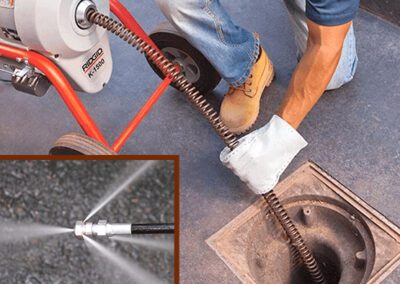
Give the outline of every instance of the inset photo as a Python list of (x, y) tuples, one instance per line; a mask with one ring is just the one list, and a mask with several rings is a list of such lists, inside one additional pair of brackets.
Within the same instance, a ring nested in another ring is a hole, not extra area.
[(142, 160), (0, 160), (0, 243), (0, 283), (151, 283), (174, 283), (175, 245), (175, 190), (178, 178), (177, 160)]

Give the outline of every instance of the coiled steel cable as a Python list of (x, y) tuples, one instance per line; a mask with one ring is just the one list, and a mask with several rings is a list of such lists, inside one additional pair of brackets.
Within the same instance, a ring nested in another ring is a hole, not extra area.
[[(178, 67), (169, 60), (159, 51), (121, 23), (95, 10), (89, 10), (87, 14), (88, 21), (109, 31), (119, 37), (141, 53), (142, 53), (166, 75), (171, 77), (173, 81), (178, 88), (200, 111), (208, 120), (228, 147), (232, 150), (236, 148), (239, 143), (238, 139), (222, 122), (218, 114), (195, 86), (187, 80)], [(265, 200), (283, 228), (291, 241), (291, 244), (297, 249), (315, 284), (321, 284), (326, 283), (317, 263), (301, 236), (296, 227), (279, 201), (273, 191), (263, 196)]]
[(300, 233), (284, 208), (275, 193), (272, 191), (263, 195), (264, 199), (268, 204), (272, 212), (275, 216), (283, 228), (287, 235), (290, 240), (290, 244), (295, 248), (312, 279), (313, 283), (319, 284), (323, 284), (327, 283), (321, 270), (316, 260), (311, 252), (306, 245), (305, 242)]

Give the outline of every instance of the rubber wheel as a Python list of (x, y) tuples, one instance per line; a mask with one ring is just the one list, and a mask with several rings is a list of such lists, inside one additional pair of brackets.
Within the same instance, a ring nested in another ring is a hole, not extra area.
[(117, 154), (96, 140), (83, 134), (77, 133), (69, 133), (59, 138), (49, 152), (50, 155), (115, 155)]
[[(169, 60), (180, 65), (186, 77), (201, 93), (206, 95), (212, 92), (217, 86), (221, 80), (219, 73), (215, 69), (203, 55), (203, 54), (190, 44), (187, 40), (180, 36), (169, 32), (157, 32), (150, 35), (150, 37)], [(164, 74), (153, 64), (149, 62), (150, 66), (157, 74), (160, 78), (164, 79)], [(175, 88), (178, 89), (174, 84), (171, 85)]]

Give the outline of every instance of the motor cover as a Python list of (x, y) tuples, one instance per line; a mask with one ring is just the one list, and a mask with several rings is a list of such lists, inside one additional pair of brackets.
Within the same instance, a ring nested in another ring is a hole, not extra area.
[[(53, 61), (67, 76), (76, 90), (91, 93), (99, 92), (110, 79), (112, 71), (112, 60), (108, 38), (107, 31), (94, 25), (87, 29), (80, 28), (76, 22), (76, 10), (82, 0), (51, 0), (47, 1), (39, 0), (0, 0), (0, 42), (28, 50), (39, 52)], [(109, 16), (109, 0), (90, 0), (95, 4), (98, 11)]]

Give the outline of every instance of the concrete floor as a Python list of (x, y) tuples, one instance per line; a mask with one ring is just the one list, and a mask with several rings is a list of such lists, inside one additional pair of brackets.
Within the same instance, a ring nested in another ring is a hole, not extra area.
[[(300, 131), (310, 144), (297, 158), (285, 174), (285, 177), (307, 160), (313, 160), (394, 222), (400, 225), (400, 213), (398, 205), (400, 198), (400, 130), (398, 126), (400, 101), (400, 61), (400, 28), (361, 11), (355, 22), (360, 61), (357, 74), (353, 82), (339, 90), (326, 94), (301, 126)], [(207, 246), (204, 241), (248, 206), (257, 198), (228, 170), (221, 165), (218, 156), (224, 145), (204, 120), (179, 93), (171, 88), (123, 149), (122, 154), (179, 154), (181, 158), (181, 283), (236, 283), (237, 280), (225, 265)], [(0, 152), (6, 154), (45, 154), (59, 136), (70, 131), (79, 129), (54, 91), (40, 99), (17, 93), (4, 84), (0, 84), (0, 136)], [(265, 124), (282, 99), (296, 63), (295, 47), (289, 20), (282, 2), (270, 0), (240, 1), (222, 0), (237, 21), (249, 29), (260, 33), (262, 41), (276, 66), (277, 77), (273, 84), (264, 94), (262, 111), (256, 127)], [(123, 43), (112, 38), (115, 68), (112, 81), (101, 93), (94, 95), (82, 94), (82, 99), (109, 139), (115, 137), (129, 120), (129, 115), (139, 108), (159, 81), (148, 67), (143, 59)], [(144, 0), (123, 1), (148, 31), (163, 19), (153, 2)], [(217, 90), (215, 104), (222, 98), (227, 85), (221, 84)], [(385, 283), (398, 283), (400, 273), (398, 269)]]
[[(107, 192), (137, 170), (144, 161), (0, 161), (0, 256), (0, 282), (5, 284), (24, 283), (28, 284), (55, 283), (133, 283), (100, 254), (92, 254), (84, 242), (76, 239), (72, 232), (63, 235), (32, 239), (23, 242), (13, 243), (3, 241), (8, 230), (7, 224), (24, 223), (34, 223), (72, 228), (76, 221), (84, 219), (90, 211)], [(94, 223), (101, 219), (117, 223), (147, 223), (174, 222), (174, 161), (160, 161), (140, 179), (118, 195), (91, 219)], [(131, 262), (156, 275), (167, 283), (173, 283), (174, 275), (174, 258), (170, 253), (156, 251), (126, 243), (122, 243), (107, 239), (96, 239)], [(159, 236), (147, 236), (148, 239), (163, 239), (173, 242), (173, 235), (161, 235)]]

